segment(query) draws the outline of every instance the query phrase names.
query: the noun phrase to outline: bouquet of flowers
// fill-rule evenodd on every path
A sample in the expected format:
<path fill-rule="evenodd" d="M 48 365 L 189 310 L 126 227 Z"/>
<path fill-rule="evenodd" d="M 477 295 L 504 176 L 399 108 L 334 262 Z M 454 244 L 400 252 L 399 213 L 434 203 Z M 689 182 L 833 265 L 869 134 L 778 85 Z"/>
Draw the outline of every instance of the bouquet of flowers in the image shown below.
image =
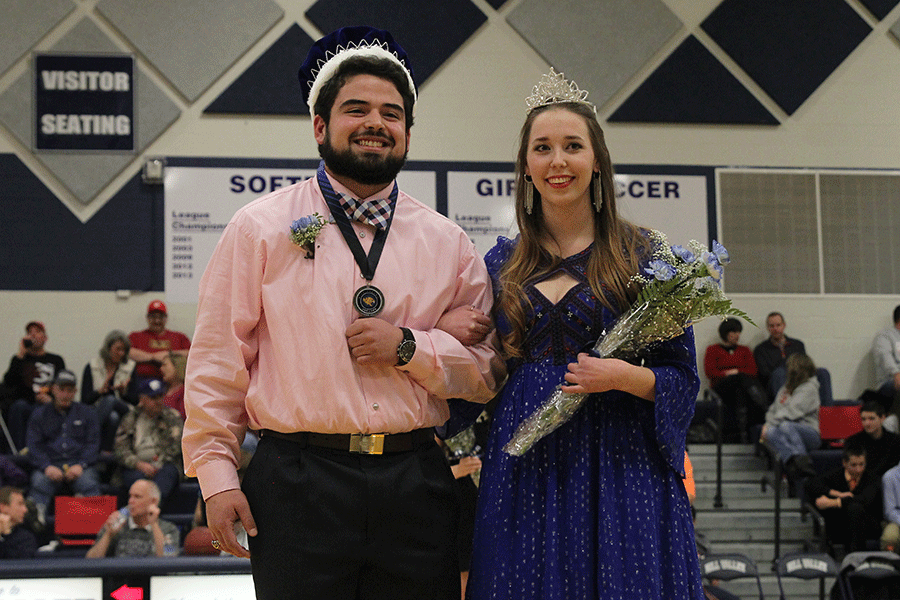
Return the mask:
<path fill-rule="evenodd" d="M 735 308 L 721 290 L 723 267 L 730 261 L 727 249 L 713 240 L 712 251 L 693 239 L 686 248 L 678 245 L 670 246 L 665 234 L 651 229 L 652 258 L 642 274 L 635 275 L 634 281 L 642 287 L 633 305 L 622 315 L 608 332 L 604 331 L 593 350 L 599 357 L 628 359 L 637 357 L 647 346 L 677 337 L 692 323 L 709 316 L 738 316 L 753 324 L 752 320 L 742 311 Z M 515 456 L 521 456 L 535 443 L 569 420 L 587 398 L 587 394 L 572 394 L 561 391 L 562 383 L 535 412 L 519 425 L 511 440 L 504 447 L 504 451 Z"/>

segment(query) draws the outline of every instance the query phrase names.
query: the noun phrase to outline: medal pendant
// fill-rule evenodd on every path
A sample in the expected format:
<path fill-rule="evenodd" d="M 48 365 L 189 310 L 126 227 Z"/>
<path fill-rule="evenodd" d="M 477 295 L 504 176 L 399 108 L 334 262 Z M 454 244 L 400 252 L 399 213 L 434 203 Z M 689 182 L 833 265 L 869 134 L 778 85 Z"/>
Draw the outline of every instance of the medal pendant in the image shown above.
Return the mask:
<path fill-rule="evenodd" d="M 383 310 L 385 303 L 384 295 L 377 287 L 370 285 L 365 285 L 357 290 L 354 295 L 353 301 L 354 307 L 359 314 L 363 317 L 372 317 L 377 315 Z"/>

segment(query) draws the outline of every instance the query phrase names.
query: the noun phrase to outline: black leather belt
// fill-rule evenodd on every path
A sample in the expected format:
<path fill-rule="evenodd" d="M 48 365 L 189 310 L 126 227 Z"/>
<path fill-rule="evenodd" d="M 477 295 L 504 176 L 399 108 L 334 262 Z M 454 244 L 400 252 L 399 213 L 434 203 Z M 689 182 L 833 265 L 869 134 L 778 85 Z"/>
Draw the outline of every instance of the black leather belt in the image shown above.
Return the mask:
<path fill-rule="evenodd" d="M 389 434 L 328 434 L 308 432 L 284 433 L 266 429 L 260 431 L 261 437 L 269 436 L 287 440 L 296 443 L 302 447 L 313 446 L 346 451 L 347 452 L 375 455 L 387 453 L 409 452 L 423 445 L 434 442 L 434 432 L 432 428 L 424 428 L 405 433 Z"/>

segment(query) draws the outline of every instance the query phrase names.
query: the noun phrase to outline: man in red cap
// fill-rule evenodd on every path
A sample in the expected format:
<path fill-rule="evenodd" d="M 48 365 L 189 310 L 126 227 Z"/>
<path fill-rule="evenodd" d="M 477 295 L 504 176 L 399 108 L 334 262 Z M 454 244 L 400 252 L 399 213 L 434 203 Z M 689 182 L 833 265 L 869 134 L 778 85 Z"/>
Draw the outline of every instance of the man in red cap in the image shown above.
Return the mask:
<path fill-rule="evenodd" d="M 37 321 L 31 321 L 25 326 L 26 336 L 20 339 L 18 350 L 11 360 L 3 381 L 5 389 L 5 402 L 12 402 L 8 412 L 10 433 L 16 447 L 13 451 L 21 450 L 26 445 L 26 432 L 28 420 L 34 408 L 52 401 L 49 389 L 58 372 L 66 368 L 64 360 L 61 356 L 45 351 L 45 345 L 48 339 L 44 323 Z"/>
<path fill-rule="evenodd" d="M 129 333 L 131 345 L 129 357 L 137 362 L 136 375 L 143 379 L 162 379 L 160 365 L 163 359 L 171 352 L 186 356 L 191 344 L 190 339 L 183 333 L 166 329 L 168 315 L 166 305 L 160 300 L 154 300 L 148 305 L 147 316 L 148 328 L 142 331 Z"/>

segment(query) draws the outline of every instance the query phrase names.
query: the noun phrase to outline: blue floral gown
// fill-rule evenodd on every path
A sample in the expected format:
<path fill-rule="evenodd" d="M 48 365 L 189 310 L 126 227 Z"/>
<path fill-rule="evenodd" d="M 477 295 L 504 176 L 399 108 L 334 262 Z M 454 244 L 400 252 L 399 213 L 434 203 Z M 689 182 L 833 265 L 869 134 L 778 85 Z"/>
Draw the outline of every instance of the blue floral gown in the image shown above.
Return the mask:
<path fill-rule="evenodd" d="M 586 280 L 586 266 L 591 248 L 563 261 L 559 268 L 579 282 L 554 306 L 532 286 L 525 289 L 533 306 L 523 358 L 509 362 L 510 375 L 498 402 L 482 470 L 472 565 L 466 594 L 471 600 L 522 599 L 569 600 L 697 600 L 704 599 L 689 503 L 682 481 L 685 434 L 692 416 L 699 384 L 692 331 L 651 350 L 648 365 L 656 374 L 656 399 L 654 403 L 616 391 L 591 396 L 571 420 L 540 441 L 520 458 L 502 451 L 520 422 L 532 413 L 563 379 L 567 366 L 614 322 L 616 315 L 597 302 Z M 514 249 L 515 241 L 501 237 L 485 259 L 497 290 L 497 274 Z M 497 324 L 502 332 L 506 324 L 501 314 Z"/>

